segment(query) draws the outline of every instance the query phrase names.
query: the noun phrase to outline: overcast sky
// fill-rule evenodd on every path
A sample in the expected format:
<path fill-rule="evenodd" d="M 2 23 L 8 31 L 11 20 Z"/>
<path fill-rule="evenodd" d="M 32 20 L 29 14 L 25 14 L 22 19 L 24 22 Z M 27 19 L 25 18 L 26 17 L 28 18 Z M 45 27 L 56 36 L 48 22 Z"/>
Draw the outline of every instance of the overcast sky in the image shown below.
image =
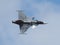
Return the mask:
<path fill-rule="evenodd" d="M 60 45 L 60 0 L 0 0 L 0 45 Z M 40 25 L 38 26 L 34 29 L 33 29 L 30 27 L 26 33 L 28 34 L 24 35 L 18 34 L 20 33 L 19 26 L 14 24 L 12 24 L 12 20 L 14 20 L 18 19 L 18 12 L 17 14 L 16 10 L 24 10 L 24 12 L 26 15 L 27 16 L 31 17 L 35 17 L 36 19 L 41 20 L 48 23 L 49 24 L 44 25 Z"/>

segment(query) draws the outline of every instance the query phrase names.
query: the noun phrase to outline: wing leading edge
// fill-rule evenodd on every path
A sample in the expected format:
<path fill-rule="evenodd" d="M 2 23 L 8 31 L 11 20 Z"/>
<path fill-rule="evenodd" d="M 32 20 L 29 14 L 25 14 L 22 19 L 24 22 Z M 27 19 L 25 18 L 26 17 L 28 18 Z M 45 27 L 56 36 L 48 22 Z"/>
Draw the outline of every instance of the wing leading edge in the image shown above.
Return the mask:
<path fill-rule="evenodd" d="M 23 33 L 27 31 L 27 29 L 32 25 L 24 24 L 23 25 L 19 25 L 20 29 L 20 32 Z"/>

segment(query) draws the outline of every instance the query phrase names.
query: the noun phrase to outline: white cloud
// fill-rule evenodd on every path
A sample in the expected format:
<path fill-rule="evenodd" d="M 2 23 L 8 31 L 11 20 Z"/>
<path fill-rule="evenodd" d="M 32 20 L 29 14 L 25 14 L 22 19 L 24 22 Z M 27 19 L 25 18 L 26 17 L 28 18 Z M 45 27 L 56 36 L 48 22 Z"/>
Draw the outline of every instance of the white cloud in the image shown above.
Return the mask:
<path fill-rule="evenodd" d="M 58 42 L 58 45 L 60 41 L 58 40 L 59 38 L 58 39 L 60 32 L 59 34 L 60 30 L 59 32 L 60 29 L 59 26 L 60 28 L 59 22 L 60 24 L 59 18 L 60 20 L 60 12 L 59 14 L 60 10 L 59 11 L 60 7 L 59 5 L 55 5 L 54 3 L 48 2 L 43 2 L 43 1 L 39 3 L 37 3 L 31 0 L 24 0 L 26 1 L 22 0 L 24 1 L 21 0 L 23 2 L 20 2 L 20 0 L 13 0 L 7 1 L 9 0 L 4 0 L 0 1 L 0 23 L 1 27 L 0 25 L 0 31 L 1 33 L 0 34 L 3 41 L 1 42 L 5 44 L 3 45 L 7 44 L 6 45 L 12 44 L 10 45 L 26 45 L 24 44 L 29 45 L 48 45 L 48 41 L 50 45 L 54 44 L 55 45 L 55 42 L 57 44 Z M 34 29 L 36 30 L 34 30 L 30 28 L 28 29 L 27 34 L 28 35 L 20 35 L 16 33 L 20 32 L 17 30 L 19 30 L 18 26 L 15 25 L 11 23 L 11 19 L 12 20 L 17 18 L 17 15 L 16 10 L 21 9 L 19 8 L 26 10 L 24 11 L 28 12 L 28 15 L 31 15 L 32 17 L 32 15 L 36 17 L 37 19 L 45 21 L 48 23 L 47 25 L 37 26 L 38 27 Z M 20 7 L 21 6 L 23 7 Z"/>
<path fill-rule="evenodd" d="M 15 37 L 13 32 L 16 31 L 14 28 L 11 27 L 13 27 L 11 23 L 13 23 L 11 21 L 16 18 L 17 18 L 17 15 L 16 10 L 20 9 L 20 0 L 0 0 L 0 36 L 1 40 L 0 43 L 2 41 L 2 44 L 4 45 L 16 45 L 16 38 L 15 40 L 16 35 Z M 14 17 L 15 17 L 15 18 L 14 19 Z M 0 45 L 1 45 L 1 44 L 0 44 Z"/>

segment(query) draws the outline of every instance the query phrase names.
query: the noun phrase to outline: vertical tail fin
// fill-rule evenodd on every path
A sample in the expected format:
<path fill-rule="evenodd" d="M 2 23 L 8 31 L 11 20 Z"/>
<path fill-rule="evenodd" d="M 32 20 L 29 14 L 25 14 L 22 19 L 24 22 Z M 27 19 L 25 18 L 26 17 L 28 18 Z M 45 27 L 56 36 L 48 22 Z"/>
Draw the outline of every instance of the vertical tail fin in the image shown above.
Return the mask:
<path fill-rule="evenodd" d="M 23 11 L 24 10 L 17 10 L 18 14 L 18 19 L 23 20 L 27 20 L 27 18 Z"/>

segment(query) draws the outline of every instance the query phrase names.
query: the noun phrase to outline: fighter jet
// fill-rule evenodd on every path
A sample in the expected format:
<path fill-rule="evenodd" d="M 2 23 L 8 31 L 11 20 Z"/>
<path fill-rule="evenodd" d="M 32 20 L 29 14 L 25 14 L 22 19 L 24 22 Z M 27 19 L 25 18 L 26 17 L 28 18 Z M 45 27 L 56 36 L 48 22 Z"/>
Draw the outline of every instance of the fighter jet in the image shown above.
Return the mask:
<path fill-rule="evenodd" d="M 11 22 L 18 25 L 19 25 L 20 31 L 21 33 L 25 33 L 29 27 L 33 26 L 33 29 L 36 25 L 37 26 L 40 24 L 48 24 L 43 22 L 43 21 L 34 20 L 34 16 L 31 20 L 30 18 L 26 16 L 22 10 L 17 10 L 18 14 L 18 20 L 14 21 Z"/>

